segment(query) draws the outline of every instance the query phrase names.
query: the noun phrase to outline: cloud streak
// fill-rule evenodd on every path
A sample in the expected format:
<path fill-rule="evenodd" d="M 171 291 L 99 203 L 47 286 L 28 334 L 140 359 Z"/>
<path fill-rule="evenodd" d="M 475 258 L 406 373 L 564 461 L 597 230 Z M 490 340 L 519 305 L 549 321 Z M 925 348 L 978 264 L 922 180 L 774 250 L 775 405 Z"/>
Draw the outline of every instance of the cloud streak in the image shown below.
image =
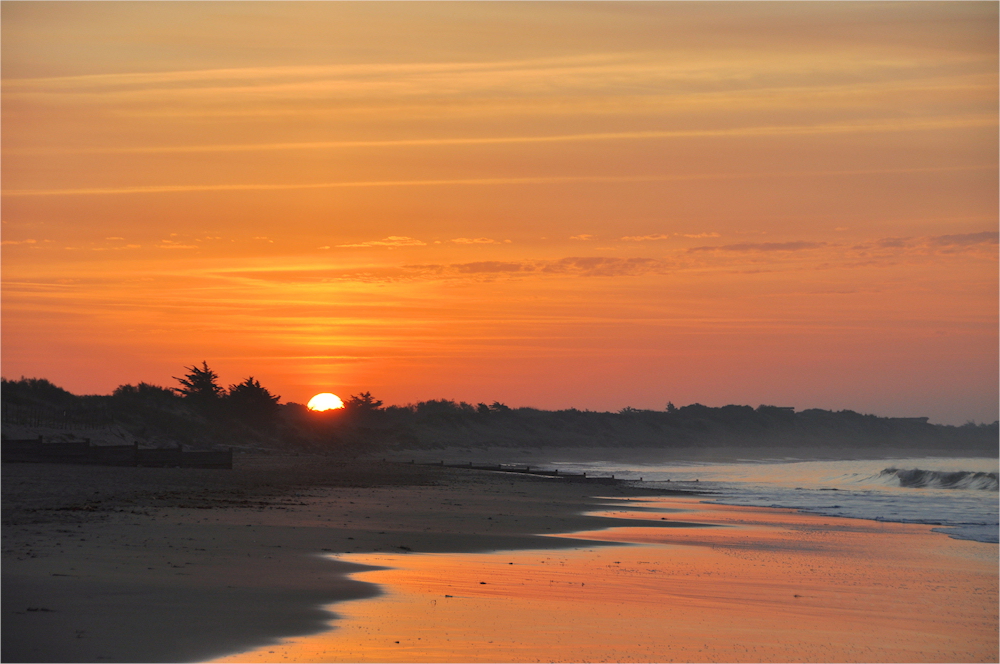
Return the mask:
<path fill-rule="evenodd" d="M 797 135 L 916 131 L 963 127 L 985 127 L 995 125 L 995 117 L 971 116 L 962 118 L 926 119 L 907 119 L 890 122 L 843 123 L 785 126 L 754 126 L 719 129 L 691 130 L 653 130 L 649 131 L 588 133 L 543 136 L 473 137 L 352 141 L 326 141 L 173 146 L 64 148 L 33 148 L 4 150 L 9 154 L 37 155 L 46 154 L 152 154 L 324 150 L 397 147 L 436 147 L 472 145 L 556 143 L 635 140 L 729 137 L 793 136 Z"/>
<path fill-rule="evenodd" d="M 829 245 L 825 242 L 790 241 L 792 242 L 746 243 L 726 245 L 695 247 L 688 249 L 688 253 L 709 252 L 713 251 L 732 252 L 790 252 L 821 248 Z"/>
<path fill-rule="evenodd" d="M 375 240 L 358 243 L 337 245 L 337 247 L 348 248 L 375 247 L 388 247 L 390 248 L 412 246 L 426 246 L 426 243 L 417 239 L 405 236 L 390 236 L 381 240 Z"/>
<path fill-rule="evenodd" d="M 453 243 L 465 245 L 476 244 L 502 244 L 502 243 L 494 239 L 482 237 L 478 238 L 456 238 L 449 241 Z M 510 242 L 508 239 L 506 243 Z"/>
<path fill-rule="evenodd" d="M 85 188 L 4 190 L 1 195 L 8 197 L 68 196 L 150 194 L 226 191 L 271 191 L 346 188 L 444 186 L 479 186 L 557 184 L 583 182 L 605 183 L 609 184 L 620 183 L 777 178 L 791 177 L 850 176 L 903 173 L 923 173 L 995 170 L 996 164 L 979 164 L 970 166 L 842 170 L 680 174 L 615 176 L 597 175 L 522 177 L 412 180 L 350 181 L 314 183 L 246 184 L 182 185 L 157 185 Z M 583 239 L 582 235 L 572 239 Z"/>

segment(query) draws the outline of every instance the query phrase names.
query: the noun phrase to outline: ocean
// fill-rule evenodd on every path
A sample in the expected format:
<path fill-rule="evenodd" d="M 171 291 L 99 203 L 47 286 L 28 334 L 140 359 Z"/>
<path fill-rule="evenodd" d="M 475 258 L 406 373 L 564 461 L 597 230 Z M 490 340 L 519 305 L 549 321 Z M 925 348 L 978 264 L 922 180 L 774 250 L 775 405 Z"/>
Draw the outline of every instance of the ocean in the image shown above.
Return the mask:
<path fill-rule="evenodd" d="M 585 472 L 589 475 L 611 475 L 652 487 L 705 491 L 704 500 L 723 504 L 789 508 L 829 516 L 936 525 L 935 529 L 954 538 L 996 543 L 1000 540 L 998 489 L 999 460 L 983 458 L 898 458 L 900 459 L 814 461 L 792 460 L 747 461 L 734 463 L 673 463 L 669 465 L 614 462 L 556 462 L 549 464 L 565 472 Z"/>

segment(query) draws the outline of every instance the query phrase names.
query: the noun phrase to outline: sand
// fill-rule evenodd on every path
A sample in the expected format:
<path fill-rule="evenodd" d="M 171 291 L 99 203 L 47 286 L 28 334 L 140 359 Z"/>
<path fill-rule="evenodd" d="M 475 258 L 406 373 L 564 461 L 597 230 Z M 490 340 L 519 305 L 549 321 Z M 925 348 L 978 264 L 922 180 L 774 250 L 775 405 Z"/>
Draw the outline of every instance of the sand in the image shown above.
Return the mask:
<path fill-rule="evenodd" d="M 810 516 L 788 511 L 703 505 L 686 495 L 646 502 L 650 492 L 619 485 L 591 485 L 520 475 L 377 463 L 337 463 L 320 457 L 240 457 L 234 471 L 78 467 L 8 464 L 3 467 L 3 661 L 202 661 L 237 653 L 234 661 L 997 661 L 997 545 L 955 541 L 920 526 Z"/>
<path fill-rule="evenodd" d="M 600 508 L 601 501 L 588 499 L 593 487 L 534 477 L 382 463 L 342 463 L 326 457 L 238 456 L 233 471 L 162 468 L 125 468 L 36 464 L 3 464 L 2 661 L 198 661 L 278 641 L 282 637 L 325 630 L 331 615 L 320 607 L 336 601 L 373 596 L 379 589 L 344 576 L 358 566 L 321 557 L 324 552 L 377 552 L 394 551 L 455 552 L 571 546 L 571 542 L 534 534 L 599 528 L 608 519 L 581 515 L 582 510 Z M 615 487 L 618 493 L 643 493 Z"/>

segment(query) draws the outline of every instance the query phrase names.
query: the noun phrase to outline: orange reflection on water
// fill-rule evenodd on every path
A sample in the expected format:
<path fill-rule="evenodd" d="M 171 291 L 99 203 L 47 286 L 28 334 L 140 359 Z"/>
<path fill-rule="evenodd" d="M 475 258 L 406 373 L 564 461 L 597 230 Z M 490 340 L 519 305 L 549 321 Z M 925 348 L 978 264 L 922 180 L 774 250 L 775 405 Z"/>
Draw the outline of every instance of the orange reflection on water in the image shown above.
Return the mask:
<path fill-rule="evenodd" d="M 296 639 L 218 661 L 408 662 L 453 661 L 995 661 L 998 653 L 996 545 L 952 540 L 925 527 L 813 516 L 782 510 L 725 507 L 671 499 L 668 505 L 692 510 L 664 518 L 713 524 L 697 528 L 627 527 L 572 535 L 582 540 L 580 549 L 464 554 L 343 555 L 341 559 L 389 568 L 357 574 L 357 578 L 382 585 L 387 594 L 377 599 L 333 605 L 338 617 L 331 632 Z M 630 546 L 592 546 L 587 540 L 642 543 Z M 627 516 L 661 520 L 662 513 L 638 512 Z"/>

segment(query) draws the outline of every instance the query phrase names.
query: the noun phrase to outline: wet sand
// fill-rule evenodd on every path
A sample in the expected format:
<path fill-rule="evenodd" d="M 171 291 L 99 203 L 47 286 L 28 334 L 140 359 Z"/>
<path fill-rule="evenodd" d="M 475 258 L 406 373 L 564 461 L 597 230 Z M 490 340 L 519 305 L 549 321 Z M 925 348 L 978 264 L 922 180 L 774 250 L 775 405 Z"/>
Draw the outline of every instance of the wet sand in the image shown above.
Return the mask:
<path fill-rule="evenodd" d="M 85 662 L 199 661 L 327 629 L 332 615 L 321 607 L 335 602 L 374 596 L 380 588 L 345 576 L 359 569 L 354 563 L 325 559 L 323 553 L 407 551 L 456 552 L 573 547 L 575 542 L 536 534 L 601 528 L 609 519 L 581 514 L 607 502 L 591 499 L 595 487 L 516 474 L 477 472 L 383 463 L 338 462 L 327 457 L 239 456 L 233 471 L 24 464 L 3 464 L 2 659 L 6 662 L 34 661 Z M 623 496 L 650 493 L 602 485 L 599 489 Z"/>
<path fill-rule="evenodd" d="M 997 546 L 949 539 L 927 527 L 813 516 L 784 510 L 707 505 L 676 497 L 645 504 L 646 511 L 614 510 L 622 518 L 704 523 L 705 527 L 674 528 L 630 526 L 572 534 L 583 545 L 571 550 L 503 552 L 490 554 L 338 555 L 336 559 L 385 568 L 352 576 L 386 587 L 386 596 L 336 607 L 341 619 L 332 631 L 218 661 L 377 662 L 614 661 L 749 662 L 942 662 L 997 661 Z M 597 540 L 624 546 L 593 547 Z"/>
<path fill-rule="evenodd" d="M 390 464 L 341 464 L 320 458 L 241 458 L 235 471 L 4 465 L 3 661 L 199 661 L 234 653 L 234 661 L 997 661 L 997 546 L 949 539 L 928 527 L 810 516 L 790 511 L 705 505 L 687 496 L 649 500 L 649 492 L 618 485 L 596 486 L 528 476 Z"/>

